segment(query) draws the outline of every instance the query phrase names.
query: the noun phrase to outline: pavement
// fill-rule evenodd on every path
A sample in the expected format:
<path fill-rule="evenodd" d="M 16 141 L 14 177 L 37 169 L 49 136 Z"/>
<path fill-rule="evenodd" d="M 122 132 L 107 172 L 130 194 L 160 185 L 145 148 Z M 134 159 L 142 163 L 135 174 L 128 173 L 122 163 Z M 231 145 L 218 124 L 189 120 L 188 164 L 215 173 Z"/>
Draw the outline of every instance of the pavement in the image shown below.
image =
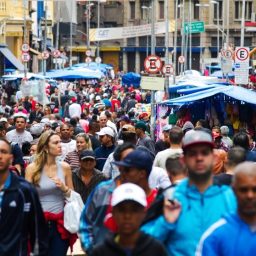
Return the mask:
<path fill-rule="evenodd" d="M 80 241 L 78 238 L 76 242 L 74 245 L 73 249 L 73 253 L 70 252 L 70 248 L 68 251 L 67 255 L 69 256 L 73 255 L 71 256 L 86 256 L 85 252 L 82 250 Z"/>

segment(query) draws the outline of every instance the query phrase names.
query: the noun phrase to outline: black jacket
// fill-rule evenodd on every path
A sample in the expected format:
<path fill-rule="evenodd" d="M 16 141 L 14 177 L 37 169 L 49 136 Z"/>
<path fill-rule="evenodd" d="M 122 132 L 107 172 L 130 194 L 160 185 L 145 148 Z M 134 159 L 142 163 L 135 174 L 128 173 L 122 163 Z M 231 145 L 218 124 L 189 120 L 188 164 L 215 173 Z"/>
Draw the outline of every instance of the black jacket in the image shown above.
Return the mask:
<path fill-rule="evenodd" d="M 90 255 L 91 256 L 131 256 L 154 256 L 166 256 L 168 255 L 165 249 L 162 244 L 147 234 L 141 233 L 141 235 L 138 240 L 135 248 L 132 251 L 130 255 L 114 241 L 114 236 L 108 238 L 104 240 L 104 243 L 99 245 L 95 247 Z"/>
<path fill-rule="evenodd" d="M 35 255 L 39 255 L 41 256 L 48 255 L 47 251 L 48 249 L 48 232 L 38 195 L 34 187 L 22 178 L 17 176 L 11 172 L 11 179 L 10 186 L 4 190 L 3 199 L 1 206 L 0 221 L 0 256 L 28 256 L 28 241 L 30 241 L 32 248 L 32 252 L 35 252 Z"/>

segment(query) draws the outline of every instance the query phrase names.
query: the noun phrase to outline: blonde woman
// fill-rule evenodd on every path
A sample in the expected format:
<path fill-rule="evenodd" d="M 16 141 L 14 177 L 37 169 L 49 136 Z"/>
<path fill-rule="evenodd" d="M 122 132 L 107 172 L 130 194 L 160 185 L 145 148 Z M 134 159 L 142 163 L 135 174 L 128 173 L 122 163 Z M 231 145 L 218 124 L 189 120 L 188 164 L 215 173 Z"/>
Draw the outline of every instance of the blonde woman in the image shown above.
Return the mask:
<path fill-rule="evenodd" d="M 40 136 L 34 162 L 29 165 L 26 170 L 26 179 L 36 186 L 40 200 L 48 225 L 49 231 L 49 256 L 57 255 L 60 256 L 65 256 L 67 252 L 69 245 L 71 245 L 72 235 L 65 230 L 63 224 L 63 213 L 65 198 L 70 196 L 71 190 L 73 187 L 71 171 L 70 167 L 67 163 L 58 161 L 57 157 L 61 156 L 61 137 L 55 133 L 50 131 L 46 131 Z"/>
<path fill-rule="evenodd" d="M 80 134 L 76 135 L 76 150 L 73 151 L 67 154 L 66 158 L 63 160 L 66 162 L 70 165 L 72 171 L 74 171 L 76 169 L 80 168 L 80 163 L 79 159 L 80 153 L 84 150 L 92 150 L 91 139 L 90 141 L 89 135 L 88 135 L 84 133 L 78 133 Z"/>

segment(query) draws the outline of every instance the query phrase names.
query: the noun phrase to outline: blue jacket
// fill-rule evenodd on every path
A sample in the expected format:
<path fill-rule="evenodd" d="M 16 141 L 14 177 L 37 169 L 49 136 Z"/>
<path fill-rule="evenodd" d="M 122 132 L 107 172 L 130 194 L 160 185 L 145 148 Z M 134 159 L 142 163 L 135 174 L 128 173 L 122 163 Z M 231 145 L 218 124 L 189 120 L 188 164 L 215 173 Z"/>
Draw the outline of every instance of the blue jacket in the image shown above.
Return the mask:
<path fill-rule="evenodd" d="M 199 244 L 196 256 L 220 256 L 225 255 L 240 256 L 251 256 L 256 254 L 256 230 L 252 231 L 249 226 L 236 214 L 231 214 L 226 216 L 222 219 L 212 225 L 204 234 Z"/>
<path fill-rule="evenodd" d="M 178 255 L 186 256 L 195 255 L 196 247 L 203 233 L 215 222 L 220 219 L 224 213 L 236 211 L 236 200 L 232 189 L 227 186 L 211 185 L 204 193 L 200 193 L 194 185 L 189 185 L 188 179 L 186 179 L 174 188 L 173 197 L 181 203 L 182 210 L 178 220 L 174 223 L 169 223 L 161 216 L 155 220 L 146 224 L 142 228 L 143 231 L 153 236 L 163 242 L 164 242 L 170 255 L 180 256 Z"/>
<path fill-rule="evenodd" d="M 87 200 L 81 215 L 80 221 L 79 234 L 80 239 L 81 243 L 83 249 L 88 252 L 92 249 L 93 245 L 97 244 L 101 242 L 105 239 L 106 234 L 109 234 L 109 230 L 104 226 L 104 221 L 113 191 L 116 187 L 116 180 L 107 180 L 109 181 L 102 182 L 93 190 Z"/>
<path fill-rule="evenodd" d="M 102 171 L 105 163 L 108 157 L 115 149 L 115 145 L 113 145 L 109 147 L 107 147 L 102 145 L 96 149 L 95 149 L 94 153 L 95 151 L 96 159 L 96 169 L 100 170 L 101 171 Z"/>

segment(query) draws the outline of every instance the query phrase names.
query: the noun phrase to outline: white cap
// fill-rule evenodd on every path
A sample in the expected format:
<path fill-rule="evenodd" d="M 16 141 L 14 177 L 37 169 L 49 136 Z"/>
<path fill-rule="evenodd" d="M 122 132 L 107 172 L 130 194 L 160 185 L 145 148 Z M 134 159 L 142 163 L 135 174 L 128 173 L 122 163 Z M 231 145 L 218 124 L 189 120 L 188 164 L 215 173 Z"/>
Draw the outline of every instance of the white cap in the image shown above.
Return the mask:
<path fill-rule="evenodd" d="M 0 119 L 0 122 L 8 122 L 7 118 L 3 117 Z"/>
<path fill-rule="evenodd" d="M 112 197 L 111 204 L 113 207 L 124 201 L 131 200 L 145 207 L 147 206 L 147 202 L 146 195 L 143 189 L 136 185 L 132 183 L 126 183 L 117 187 L 113 192 Z"/>
<path fill-rule="evenodd" d="M 101 98 L 98 94 L 95 98 L 95 100 L 101 100 Z"/>
<path fill-rule="evenodd" d="M 114 130 L 112 128 L 108 127 L 105 127 L 101 129 L 100 132 L 98 132 L 96 133 L 100 136 L 108 135 L 112 137 L 115 137 Z"/>

